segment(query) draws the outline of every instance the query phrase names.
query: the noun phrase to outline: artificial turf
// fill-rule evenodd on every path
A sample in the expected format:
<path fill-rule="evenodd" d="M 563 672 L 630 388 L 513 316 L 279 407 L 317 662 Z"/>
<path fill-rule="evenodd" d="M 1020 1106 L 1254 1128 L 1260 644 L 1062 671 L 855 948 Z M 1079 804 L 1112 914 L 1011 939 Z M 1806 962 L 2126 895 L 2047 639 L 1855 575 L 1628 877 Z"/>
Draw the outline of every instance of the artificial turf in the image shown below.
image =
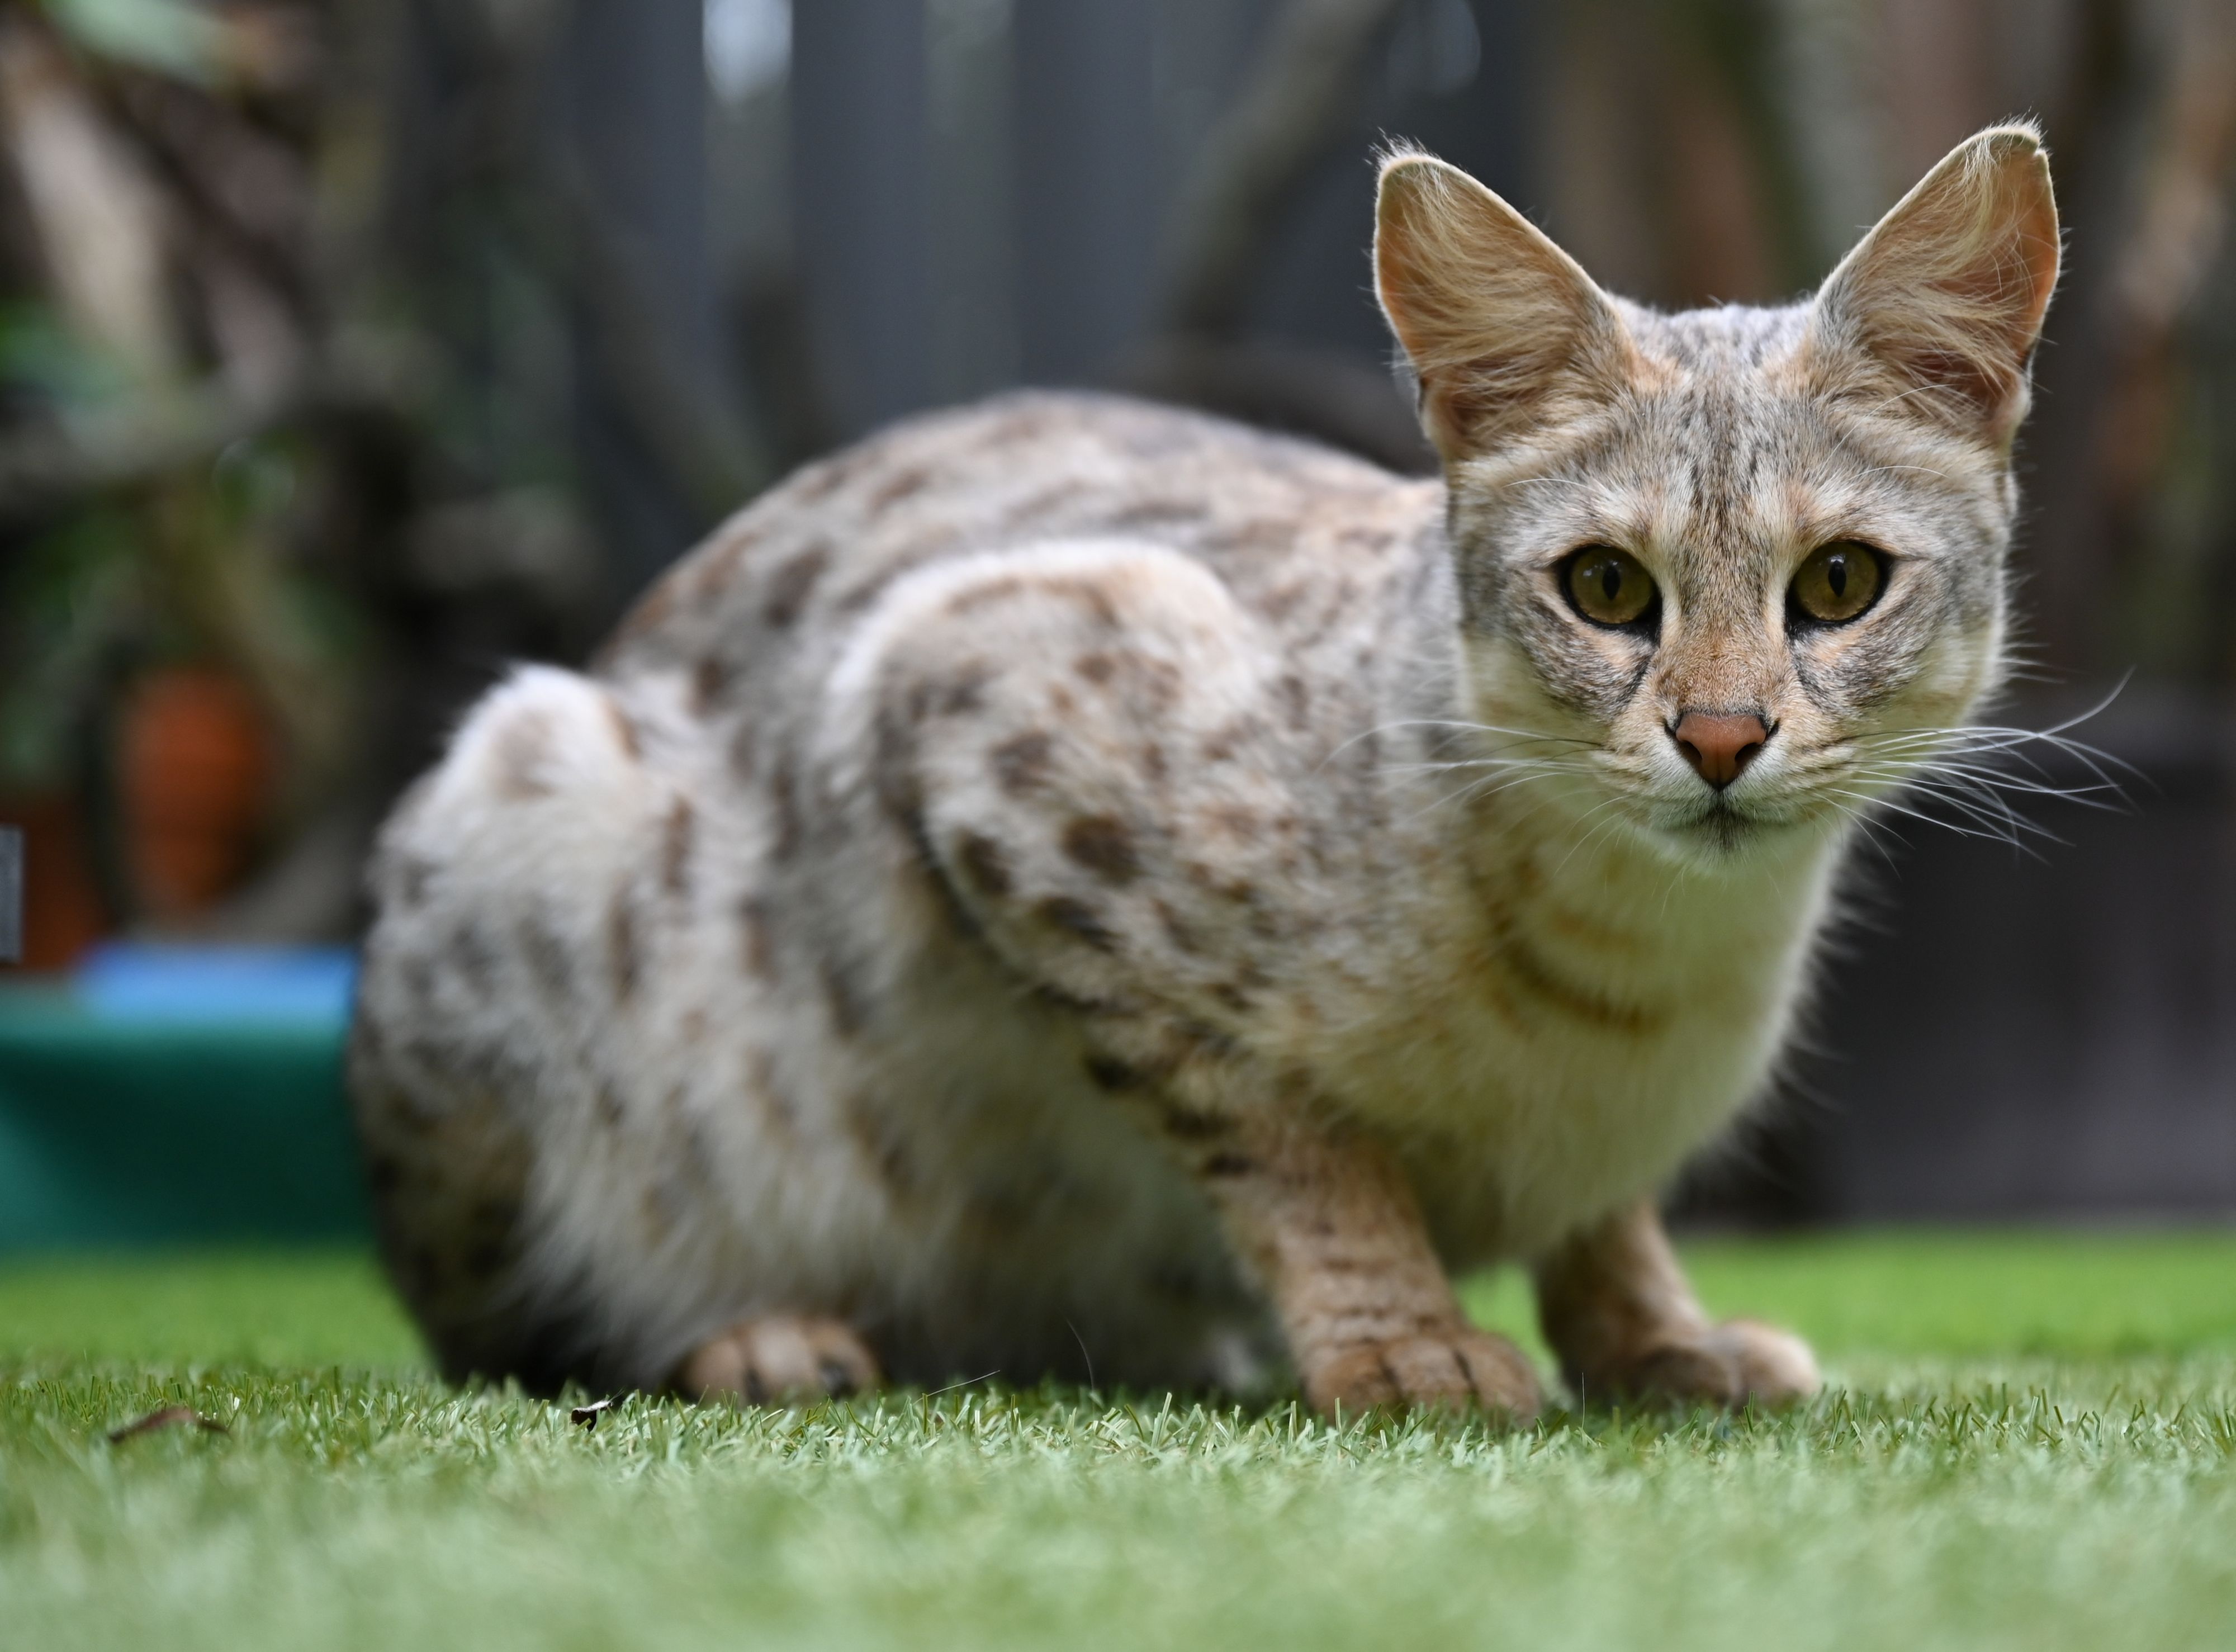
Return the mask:
<path fill-rule="evenodd" d="M 1815 1337 L 1834 1383 L 1824 1399 L 1786 1417 L 1561 1415 L 1515 1436 L 1446 1418 L 1365 1419 L 1335 1430 L 1280 1405 L 1249 1412 L 983 1382 L 930 1398 L 907 1392 L 805 1412 L 746 1412 L 628 1398 L 585 1431 L 561 1408 L 499 1391 L 452 1392 L 430 1379 L 370 1266 L 354 1254 L 59 1262 L 0 1268 L 0 1643 L 43 1648 L 1352 1647 L 2114 1649 L 2236 1645 L 2236 1234 L 1917 1235 L 1693 1246 L 1691 1260 L 1711 1303 L 1780 1319 Z M 226 1422 L 229 1434 L 173 1428 L 110 1444 L 107 1430 L 175 1402 Z M 1470 1286 L 1477 1314 L 1512 1326 L 1523 1300 L 1509 1281 Z"/>

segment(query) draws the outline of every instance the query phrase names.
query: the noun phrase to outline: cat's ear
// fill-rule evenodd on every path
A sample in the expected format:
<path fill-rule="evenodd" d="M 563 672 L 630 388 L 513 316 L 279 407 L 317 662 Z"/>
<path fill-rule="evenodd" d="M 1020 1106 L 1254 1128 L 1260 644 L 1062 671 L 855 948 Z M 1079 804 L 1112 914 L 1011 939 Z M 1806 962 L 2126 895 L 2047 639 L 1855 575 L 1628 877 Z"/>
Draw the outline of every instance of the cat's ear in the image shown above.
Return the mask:
<path fill-rule="evenodd" d="M 1557 420 L 1568 409 L 1605 398 L 1617 385 L 1632 354 L 1628 334 L 1611 302 L 1573 260 L 1498 196 L 1456 167 L 1419 153 L 1399 152 L 1384 158 L 1380 170 L 1374 256 L 1379 301 L 1420 382 L 1424 426 L 1447 460 L 1482 451 L 1518 426 Z"/>
<path fill-rule="evenodd" d="M 1984 130 L 1953 151 L 1892 209 L 1827 279 L 1816 300 L 1816 340 L 1836 354 L 1858 352 L 1893 374 L 1904 400 L 2000 449 L 2007 447 L 2028 407 L 2029 365 L 2060 267 L 2060 233 L 2046 152 L 2032 126 L 2013 125 Z"/>

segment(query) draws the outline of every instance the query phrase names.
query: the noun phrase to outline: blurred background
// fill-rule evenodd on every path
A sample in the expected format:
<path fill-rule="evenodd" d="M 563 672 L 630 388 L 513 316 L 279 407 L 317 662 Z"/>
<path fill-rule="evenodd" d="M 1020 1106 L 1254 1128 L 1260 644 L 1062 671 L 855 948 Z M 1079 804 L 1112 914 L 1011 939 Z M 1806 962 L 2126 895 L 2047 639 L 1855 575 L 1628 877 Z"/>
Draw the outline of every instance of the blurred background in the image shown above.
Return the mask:
<path fill-rule="evenodd" d="M 1373 145 L 1408 137 L 1465 167 L 1531 214 L 1611 288 L 1661 306 L 1797 296 L 1947 148 L 1987 122 L 2029 113 L 2046 125 L 2070 244 L 2022 457 L 2026 672 L 2003 720 L 2073 730 L 2127 767 L 2116 808 L 2042 801 L 2018 845 L 1891 818 L 1866 857 L 1805 1050 L 1763 1122 L 1693 1180 L 1681 1202 L 1703 1221 L 2208 1217 L 2236 1211 L 2236 8 L 2221 0 L 0 0 L 0 819 L 27 836 L 25 964 L 0 1002 L 0 1246 L 355 1232 L 362 1221 L 334 1072 L 351 938 L 363 919 L 357 872 L 377 821 L 464 706 L 515 659 L 579 661 L 634 595 L 714 523 L 799 462 L 903 415 L 1024 383 L 1114 386 L 1312 435 L 1404 470 L 1426 468 L 1367 284 Z"/>

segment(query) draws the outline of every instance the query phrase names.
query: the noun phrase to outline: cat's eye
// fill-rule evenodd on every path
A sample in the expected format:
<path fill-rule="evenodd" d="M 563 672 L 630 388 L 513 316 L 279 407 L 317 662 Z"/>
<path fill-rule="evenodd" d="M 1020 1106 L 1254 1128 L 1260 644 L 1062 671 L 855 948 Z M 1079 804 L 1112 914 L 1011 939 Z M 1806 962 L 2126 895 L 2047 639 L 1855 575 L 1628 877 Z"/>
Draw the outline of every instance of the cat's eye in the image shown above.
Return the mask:
<path fill-rule="evenodd" d="M 1570 600 L 1584 618 L 1606 626 L 1630 626 L 1645 619 L 1654 605 L 1658 591 L 1651 576 L 1634 556 L 1612 545 L 1590 545 L 1572 555 L 1567 565 L 1563 582 Z"/>
<path fill-rule="evenodd" d="M 1857 618 L 1873 603 L 1885 580 L 1881 554 L 1860 542 L 1844 540 L 1820 545 L 1804 561 L 1791 585 L 1791 604 L 1799 616 L 1817 623 L 1837 624 Z"/>

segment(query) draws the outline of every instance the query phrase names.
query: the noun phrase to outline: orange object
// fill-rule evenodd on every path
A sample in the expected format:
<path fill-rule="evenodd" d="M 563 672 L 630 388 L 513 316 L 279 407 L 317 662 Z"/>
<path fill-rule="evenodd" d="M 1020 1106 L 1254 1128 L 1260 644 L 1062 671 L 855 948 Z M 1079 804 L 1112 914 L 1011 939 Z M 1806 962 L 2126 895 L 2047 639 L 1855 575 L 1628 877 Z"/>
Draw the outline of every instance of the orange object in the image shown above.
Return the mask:
<path fill-rule="evenodd" d="M 141 680 L 128 698 L 122 721 L 118 776 L 130 877 L 148 915 L 159 920 L 188 916 L 214 903 L 233 886 L 248 864 L 266 813 L 274 764 L 271 730 L 253 697 L 235 678 L 207 668 L 161 670 Z"/>
<path fill-rule="evenodd" d="M 91 867 L 82 815 L 75 800 L 64 793 L 0 800 L 0 823 L 21 827 L 24 834 L 24 899 L 22 968 L 33 971 L 66 970 L 107 931 L 109 920 Z"/>

